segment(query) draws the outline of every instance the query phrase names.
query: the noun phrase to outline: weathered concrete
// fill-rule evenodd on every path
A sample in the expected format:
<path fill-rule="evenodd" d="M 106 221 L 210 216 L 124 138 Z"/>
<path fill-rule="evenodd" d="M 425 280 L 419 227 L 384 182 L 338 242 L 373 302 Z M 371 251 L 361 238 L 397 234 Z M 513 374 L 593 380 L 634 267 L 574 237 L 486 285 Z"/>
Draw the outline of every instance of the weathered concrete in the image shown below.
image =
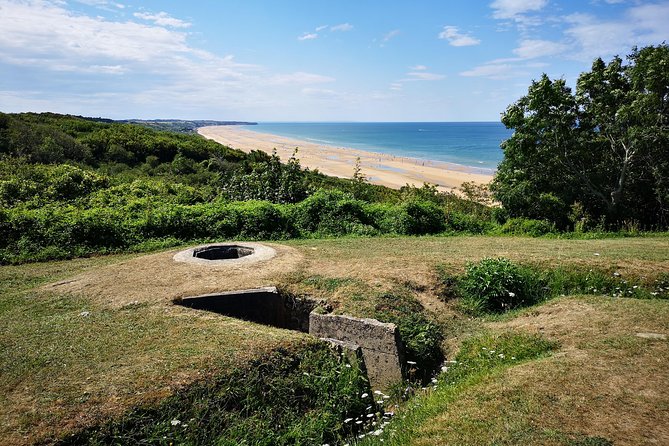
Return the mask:
<path fill-rule="evenodd" d="M 326 315 L 311 313 L 309 319 L 309 333 L 320 338 L 330 338 L 360 346 L 371 387 L 385 389 L 394 384 L 399 382 L 403 379 L 402 366 L 404 362 L 403 345 L 396 325 L 389 323 L 382 323 L 373 319 L 364 319 L 347 316 L 331 315 Z"/>
<path fill-rule="evenodd" d="M 210 311 L 232 317 L 277 327 L 308 332 L 309 314 L 318 303 L 303 299 L 297 299 L 291 296 L 282 296 L 274 286 L 261 288 L 218 293 L 188 297 L 176 300 L 177 304 L 191 308 Z"/>
<path fill-rule="evenodd" d="M 349 342 L 331 338 L 321 338 L 321 340 L 328 342 L 335 351 L 342 356 L 347 357 L 350 363 L 354 363 L 359 364 L 363 361 L 363 356 L 361 347 L 359 345 Z"/>
<path fill-rule="evenodd" d="M 237 265 L 245 265 L 268 260 L 276 256 L 276 251 L 272 248 L 263 244 L 248 242 L 231 242 L 229 243 L 224 243 L 201 245 L 179 252 L 172 257 L 174 261 L 214 266 Z M 232 255 L 228 258 L 211 258 L 207 253 L 214 252 L 218 247 L 222 251 L 229 250 Z"/>

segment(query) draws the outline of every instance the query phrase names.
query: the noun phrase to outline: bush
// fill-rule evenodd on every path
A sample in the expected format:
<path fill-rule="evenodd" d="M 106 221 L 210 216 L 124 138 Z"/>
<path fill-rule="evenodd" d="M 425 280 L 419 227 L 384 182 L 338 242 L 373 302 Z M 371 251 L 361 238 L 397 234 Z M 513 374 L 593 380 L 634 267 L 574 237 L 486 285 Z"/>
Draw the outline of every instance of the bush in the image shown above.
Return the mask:
<path fill-rule="evenodd" d="M 507 220 L 500 229 L 500 233 L 504 234 L 521 235 L 528 235 L 533 237 L 537 237 L 556 232 L 557 230 L 554 223 L 544 220 L 539 220 L 523 218 L 512 218 Z"/>
<path fill-rule="evenodd" d="M 329 235 L 344 235 L 350 233 L 352 229 L 361 230 L 364 226 L 373 227 L 371 215 L 366 211 L 365 202 L 354 199 L 351 195 L 336 191 L 319 191 L 302 202 L 297 204 L 292 213 L 295 224 L 304 235 L 310 234 Z"/>
<path fill-rule="evenodd" d="M 458 287 L 461 295 L 461 304 L 464 310 L 470 313 L 477 314 L 489 312 L 503 312 L 518 307 L 533 304 L 540 300 L 543 294 L 543 288 L 536 274 L 528 268 L 517 266 L 507 259 L 501 258 L 496 259 L 490 258 L 484 258 L 481 262 L 468 264 L 465 275 L 460 279 Z"/>
<path fill-rule="evenodd" d="M 493 224 L 491 220 L 479 217 L 475 215 L 460 211 L 454 211 L 452 210 L 447 212 L 446 217 L 446 228 L 455 232 L 465 232 L 473 234 L 482 234 L 492 229 L 493 228 Z"/>
<path fill-rule="evenodd" d="M 375 209 L 377 216 L 375 219 L 384 231 L 398 234 L 409 235 L 413 235 L 434 234 L 443 231 L 445 226 L 445 218 L 443 209 L 432 202 L 413 199 L 407 203 L 397 206 L 378 207 Z"/>

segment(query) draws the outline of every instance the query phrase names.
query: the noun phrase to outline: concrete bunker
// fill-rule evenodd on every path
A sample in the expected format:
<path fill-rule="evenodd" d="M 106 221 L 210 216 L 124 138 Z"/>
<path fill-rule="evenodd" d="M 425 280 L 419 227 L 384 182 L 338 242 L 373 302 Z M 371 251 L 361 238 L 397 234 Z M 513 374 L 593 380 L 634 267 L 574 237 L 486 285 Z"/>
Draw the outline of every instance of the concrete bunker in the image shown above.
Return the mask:
<path fill-rule="evenodd" d="M 304 332 L 329 342 L 336 348 L 362 358 L 370 384 L 373 388 L 386 390 L 403 379 L 404 349 L 397 327 L 393 324 L 380 322 L 373 319 L 361 319 L 342 315 L 322 314 L 312 311 L 324 302 L 278 292 L 275 287 L 259 288 L 199 295 L 175 299 L 173 303 L 193 309 L 209 311 L 231 317 L 280 328 Z M 258 243 L 238 242 L 234 243 L 202 245 L 182 251 L 173 256 L 174 261 L 210 266 L 238 266 L 271 259 L 277 254 L 273 248 Z"/>
<path fill-rule="evenodd" d="M 231 317 L 275 327 L 305 332 L 309 332 L 309 315 L 320 302 L 285 294 L 279 293 L 275 287 L 265 287 L 253 289 L 216 293 L 182 298 L 175 300 L 176 304 L 195 309 L 209 311 Z"/>
<path fill-rule="evenodd" d="M 206 247 L 196 248 L 193 251 L 193 256 L 200 259 L 211 260 L 216 260 L 237 259 L 254 254 L 255 250 L 251 247 L 248 247 L 236 245 L 211 245 Z"/>
<path fill-rule="evenodd" d="M 259 243 L 245 242 L 232 242 L 230 243 L 219 243 L 203 245 L 184 250 L 177 253 L 173 256 L 173 261 L 210 266 L 228 266 L 245 265 L 272 259 L 276 256 L 276 252 L 273 248 Z"/>

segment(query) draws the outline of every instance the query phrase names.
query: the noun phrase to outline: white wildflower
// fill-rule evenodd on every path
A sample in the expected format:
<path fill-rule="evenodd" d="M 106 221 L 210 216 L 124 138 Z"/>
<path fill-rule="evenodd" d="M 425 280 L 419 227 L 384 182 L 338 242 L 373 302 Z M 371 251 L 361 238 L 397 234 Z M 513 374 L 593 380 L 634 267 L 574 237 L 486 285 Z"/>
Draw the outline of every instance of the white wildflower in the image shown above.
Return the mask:
<path fill-rule="evenodd" d="M 177 426 L 181 424 L 181 421 L 177 419 L 173 419 L 172 421 L 171 419 L 171 425 L 173 426 Z"/>
<path fill-rule="evenodd" d="M 362 397 L 363 399 L 368 397 L 369 396 L 368 393 L 364 393 L 361 395 L 361 399 Z"/>
<path fill-rule="evenodd" d="M 354 420 L 353 419 L 353 418 L 346 418 L 344 421 L 344 423 L 349 423 Z"/>
<path fill-rule="evenodd" d="M 83 311 L 78 315 L 84 317 L 88 317 L 90 314 L 90 312 L 88 311 Z"/>

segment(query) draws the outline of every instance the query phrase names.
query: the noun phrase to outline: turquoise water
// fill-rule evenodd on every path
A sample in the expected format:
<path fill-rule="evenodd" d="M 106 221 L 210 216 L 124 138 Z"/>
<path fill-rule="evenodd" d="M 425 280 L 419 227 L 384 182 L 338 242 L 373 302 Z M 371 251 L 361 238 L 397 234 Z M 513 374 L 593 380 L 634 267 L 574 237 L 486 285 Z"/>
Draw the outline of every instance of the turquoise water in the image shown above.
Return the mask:
<path fill-rule="evenodd" d="M 486 173 L 494 171 L 504 156 L 500 148 L 500 143 L 511 136 L 512 131 L 507 129 L 500 122 L 440 122 L 418 123 L 414 122 L 400 123 L 263 123 L 244 127 L 249 130 L 305 140 L 326 145 L 348 147 L 370 151 L 429 160 L 442 161 L 476 168 Z"/>

